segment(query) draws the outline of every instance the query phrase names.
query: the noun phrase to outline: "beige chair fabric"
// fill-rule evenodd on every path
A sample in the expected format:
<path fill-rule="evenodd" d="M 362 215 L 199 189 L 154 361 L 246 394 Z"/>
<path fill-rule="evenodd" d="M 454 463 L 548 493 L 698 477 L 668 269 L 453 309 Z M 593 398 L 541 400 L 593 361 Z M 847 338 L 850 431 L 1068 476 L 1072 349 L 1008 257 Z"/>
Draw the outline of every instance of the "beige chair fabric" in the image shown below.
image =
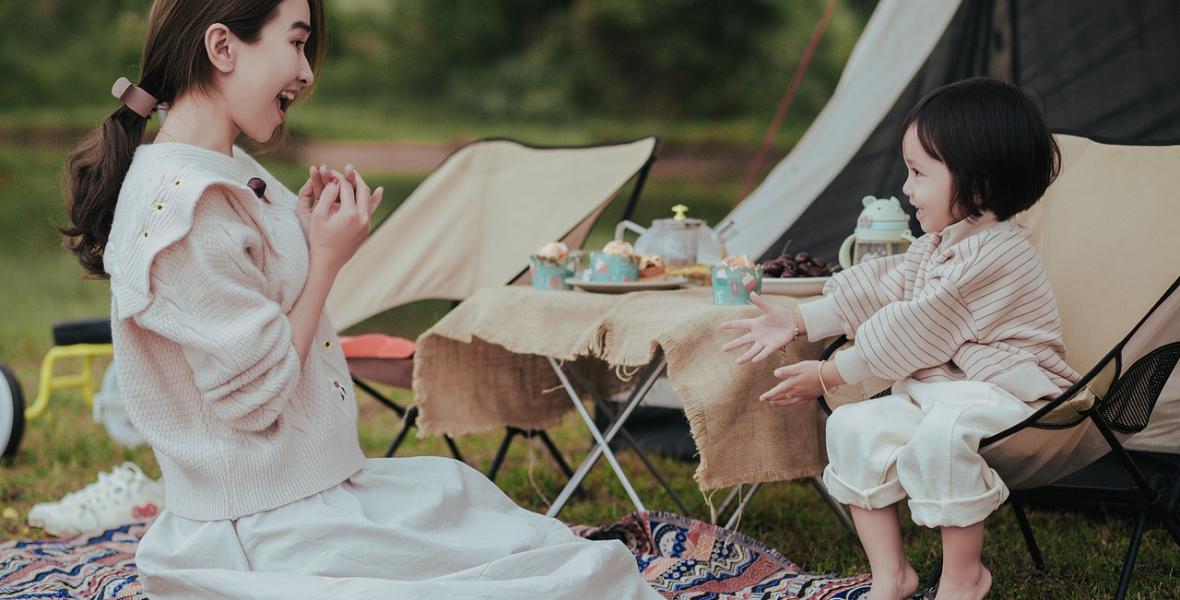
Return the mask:
<path fill-rule="evenodd" d="M 624 144 L 578 148 L 533 148 L 506 139 L 477 142 L 459 149 L 434 171 L 392 215 L 379 226 L 338 276 L 325 308 L 339 331 L 392 307 L 422 299 L 464 299 L 483 287 L 503 285 L 527 268 L 528 256 L 545 243 L 561 239 L 573 247 L 580 246 L 594 220 L 623 185 L 651 159 L 657 140 L 653 136 Z"/>
<path fill-rule="evenodd" d="M 1180 170 L 1180 146 L 1124 146 L 1103 144 L 1077 136 L 1057 135 L 1062 154 L 1061 174 L 1037 206 L 1016 218 L 1032 230 L 1032 241 L 1044 261 L 1061 313 L 1068 362 L 1082 374 L 1089 371 L 1128 334 L 1164 294 L 1180 274 Z M 987 448 L 984 454 L 1013 488 L 1025 488 L 1049 483 L 1094 461 L 1110 449 L 1089 423 L 1063 430 L 1027 429 Z M 1180 452 L 1180 377 L 1173 375 L 1158 403 L 1149 428 L 1128 442 L 1129 446 L 1142 448 L 1141 439 L 1157 449 Z M 1122 355 L 1123 369 L 1160 344 L 1153 345 L 1180 322 L 1179 298 L 1172 298 L 1140 330 Z M 1085 394 L 1042 419 L 1047 422 L 1076 420 L 1077 411 L 1093 400 Z M 1100 396 L 1106 392 L 1114 371 L 1107 371 L 1089 389 Z"/>

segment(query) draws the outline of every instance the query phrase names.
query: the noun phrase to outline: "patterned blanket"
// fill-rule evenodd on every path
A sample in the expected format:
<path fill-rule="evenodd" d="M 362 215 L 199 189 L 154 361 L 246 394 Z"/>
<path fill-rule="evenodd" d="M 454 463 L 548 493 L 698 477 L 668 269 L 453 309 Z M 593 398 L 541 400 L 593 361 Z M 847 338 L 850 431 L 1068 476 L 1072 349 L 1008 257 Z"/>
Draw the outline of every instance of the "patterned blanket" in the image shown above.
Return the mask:
<path fill-rule="evenodd" d="M 571 526 L 578 535 L 593 539 L 619 539 L 630 548 L 643 575 L 652 586 L 669 600 L 828 600 L 860 598 L 868 591 L 868 575 L 841 577 L 803 572 L 783 555 L 742 534 L 677 515 L 664 513 L 635 513 L 609 526 Z M 86 534 L 71 538 L 8 542 L 0 545 L 0 597 L 11 599 L 144 599 L 134 564 L 135 547 L 147 529 L 147 523 L 133 523 L 96 534 Z"/>
<path fill-rule="evenodd" d="M 646 580 L 668 600 L 830 600 L 859 598 L 868 593 L 870 577 L 866 574 L 844 577 L 803 572 L 798 566 L 776 551 L 745 535 L 690 518 L 668 513 L 632 513 L 614 524 L 602 527 L 572 526 L 576 534 L 592 539 L 618 539 L 630 548 Z"/>

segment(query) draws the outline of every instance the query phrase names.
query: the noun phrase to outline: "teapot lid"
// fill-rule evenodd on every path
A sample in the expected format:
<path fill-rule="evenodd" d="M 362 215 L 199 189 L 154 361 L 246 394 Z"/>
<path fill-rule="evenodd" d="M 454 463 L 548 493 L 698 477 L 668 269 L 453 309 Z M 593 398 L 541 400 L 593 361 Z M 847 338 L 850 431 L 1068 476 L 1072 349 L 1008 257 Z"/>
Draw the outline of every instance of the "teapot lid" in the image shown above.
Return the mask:
<path fill-rule="evenodd" d="M 653 219 L 653 227 L 667 228 L 672 229 L 693 229 L 701 227 L 705 225 L 705 221 L 701 219 L 688 218 L 684 215 L 688 212 L 688 207 L 682 204 L 677 204 L 671 208 L 674 214 L 673 218 Z"/>

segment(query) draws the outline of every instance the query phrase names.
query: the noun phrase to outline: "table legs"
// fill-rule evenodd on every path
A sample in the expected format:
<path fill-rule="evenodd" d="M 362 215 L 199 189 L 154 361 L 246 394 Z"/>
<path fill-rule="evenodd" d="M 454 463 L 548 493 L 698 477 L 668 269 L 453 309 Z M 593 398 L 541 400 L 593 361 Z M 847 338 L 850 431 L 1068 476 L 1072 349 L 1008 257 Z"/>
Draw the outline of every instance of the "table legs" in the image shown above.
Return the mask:
<path fill-rule="evenodd" d="M 666 360 L 661 352 L 653 362 L 639 383 L 633 390 L 624 408 L 605 433 L 599 431 L 593 419 L 586 410 L 580 397 L 557 361 L 551 357 L 547 358 L 550 364 L 594 439 L 595 445 L 545 514 L 554 518 L 560 511 L 600 456 L 604 455 L 637 510 L 641 512 L 647 511 L 626 475 L 617 461 L 609 445 L 611 440 L 617 435 L 632 412 L 643 399 L 667 366 Z"/>

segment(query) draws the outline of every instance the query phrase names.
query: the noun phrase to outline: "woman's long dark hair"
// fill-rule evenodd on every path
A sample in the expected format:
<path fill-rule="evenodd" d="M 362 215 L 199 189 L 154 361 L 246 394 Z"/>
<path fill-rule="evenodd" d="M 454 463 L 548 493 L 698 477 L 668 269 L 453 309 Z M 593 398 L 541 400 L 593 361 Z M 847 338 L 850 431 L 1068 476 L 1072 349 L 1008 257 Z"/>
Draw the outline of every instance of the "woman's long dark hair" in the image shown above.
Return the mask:
<path fill-rule="evenodd" d="M 149 14 L 148 31 L 140 64 L 138 85 L 162 103 L 170 103 L 188 91 L 206 91 L 213 78 L 213 69 L 204 46 L 205 31 L 213 24 L 222 23 L 237 37 L 249 43 L 258 41 L 262 28 L 274 17 L 279 0 L 154 0 Z M 65 237 L 65 244 L 91 276 L 105 278 L 103 252 L 108 240 L 119 192 L 137 147 L 142 143 L 148 119 L 121 105 L 71 152 L 65 171 L 65 186 L 67 190 L 67 209 L 72 225 L 58 229 Z M 325 52 L 325 30 L 322 0 L 309 0 L 312 31 L 304 48 L 314 73 L 319 71 Z"/>

